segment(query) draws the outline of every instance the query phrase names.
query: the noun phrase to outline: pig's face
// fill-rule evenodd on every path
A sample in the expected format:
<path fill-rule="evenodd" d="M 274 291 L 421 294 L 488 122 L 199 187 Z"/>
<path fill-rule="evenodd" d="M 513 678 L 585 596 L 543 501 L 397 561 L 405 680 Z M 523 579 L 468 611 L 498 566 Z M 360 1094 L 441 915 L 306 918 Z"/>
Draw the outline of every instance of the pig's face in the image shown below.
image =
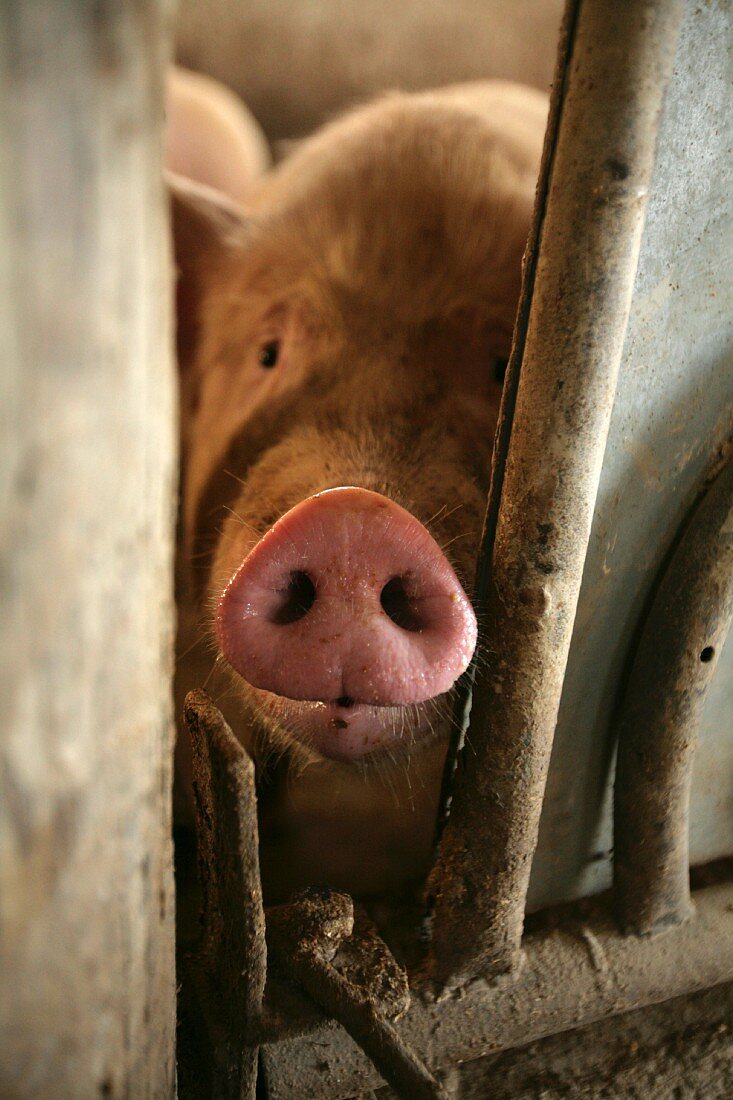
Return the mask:
<path fill-rule="evenodd" d="M 209 566 L 208 603 L 215 617 L 225 591 L 262 538 L 298 504 L 337 486 L 353 486 L 387 497 L 426 526 L 456 573 L 455 596 L 470 588 L 480 531 L 499 388 L 490 375 L 481 387 L 474 366 L 484 358 L 480 336 L 461 318 L 402 332 L 367 325 L 347 313 L 336 323 L 332 313 L 326 326 L 305 302 L 279 299 L 250 320 L 244 313 L 230 387 L 222 370 L 220 402 L 247 377 L 247 413 L 213 472 L 196 510 L 194 552 Z M 260 668 L 249 672 L 245 661 L 237 661 L 233 675 L 244 700 L 270 733 L 340 759 L 360 759 L 382 749 L 392 754 L 436 733 L 444 723 L 446 683 L 414 702 L 404 691 L 392 701 L 387 690 L 377 699 L 348 685 L 309 691 L 308 671 L 322 638 L 323 624 L 314 624 L 319 637 L 313 638 L 309 616 L 297 617 L 298 599 L 303 608 L 314 593 L 297 591 L 297 584 L 290 593 L 296 615 L 274 627 L 303 669 L 268 691 L 248 681 L 269 683 Z M 374 522 L 373 497 L 363 497 L 343 515 L 318 515 L 297 534 L 306 557 L 342 576 L 342 629 L 353 634 L 356 628 L 352 598 L 364 571 L 380 565 L 382 533 L 369 545 L 368 529 Z M 364 523 L 358 534 L 361 565 L 330 560 L 335 549 L 318 545 L 320 539 L 337 543 L 345 537 L 337 523 Z M 270 654 L 268 636 L 252 640 L 265 664 L 284 661 Z M 469 626 L 469 638 L 450 683 L 469 661 L 475 638 Z M 315 572 L 300 560 L 281 564 L 288 576 Z M 279 560 L 292 548 L 278 543 L 273 552 Z M 213 360 L 224 363 L 228 354 L 224 347 Z M 216 327 L 231 340 L 232 325 Z M 387 518 L 398 525 L 402 518 L 397 510 Z M 384 608 L 375 602 L 374 615 L 385 617 Z M 253 577 L 243 597 L 249 600 Z M 221 500 L 228 509 L 222 518 Z"/>
<path fill-rule="evenodd" d="M 183 291 L 182 359 L 184 383 L 185 543 L 212 635 L 249 715 L 269 740 L 334 759 L 363 762 L 414 750 L 447 732 L 451 686 L 471 660 L 476 638 L 475 618 L 468 599 L 476 562 L 500 392 L 495 363 L 508 349 L 529 202 L 500 193 L 511 232 L 497 233 L 497 195 L 487 197 L 477 178 L 460 196 L 461 224 L 450 177 L 418 209 L 430 164 L 406 181 L 394 178 L 405 149 L 394 150 L 395 163 L 372 165 L 386 154 L 374 135 L 354 148 L 357 178 L 343 179 L 327 156 L 304 153 L 289 186 L 288 165 L 253 218 L 241 223 L 199 201 L 177 200 L 177 239 Z M 432 121 L 408 115 L 396 122 L 414 129 L 412 155 L 431 156 Z M 479 229 L 495 240 L 471 240 Z"/>

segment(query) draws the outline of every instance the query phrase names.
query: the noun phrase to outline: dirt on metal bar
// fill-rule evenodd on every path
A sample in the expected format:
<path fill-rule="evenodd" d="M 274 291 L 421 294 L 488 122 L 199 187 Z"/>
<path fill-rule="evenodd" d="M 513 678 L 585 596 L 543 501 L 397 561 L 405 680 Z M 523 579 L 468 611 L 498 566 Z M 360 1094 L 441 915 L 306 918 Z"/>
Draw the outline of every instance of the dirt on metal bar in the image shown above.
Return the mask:
<path fill-rule="evenodd" d="M 615 788 L 614 827 L 614 890 L 617 915 L 623 930 L 639 934 L 655 933 L 690 917 L 689 850 L 689 808 L 692 767 L 706 695 L 733 618 L 733 460 L 712 483 L 687 522 L 659 586 L 638 646 L 618 724 L 619 744 Z"/>
<path fill-rule="evenodd" d="M 392 1021 L 403 1015 L 411 1003 L 406 971 L 396 960 L 362 906 L 355 905 L 348 899 L 353 908 L 353 928 L 348 937 L 341 939 L 332 961 L 335 969 L 361 988 L 367 990 L 378 1013 Z M 293 979 L 292 971 L 278 948 L 279 926 L 282 919 L 281 913 L 290 911 L 291 906 L 279 907 L 266 910 L 269 962 L 263 1016 L 260 1027 L 251 1039 L 258 1045 L 288 1036 L 303 1034 L 322 1020 L 323 1012 Z"/>
<path fill-rule="evenodd" d="M 672 65 L 683 5 L 675 0 L 640 0 L 619 6 L 601 0 L 581 0 L 577 11 L 544 212 L 527 328 L 499 507 L 484 617 L 483 649 L 476 676 L 471 725 L 459 762 L 453 805 L 428 890 L 434 899 L 432 972 L 437 986 L 448 990 L 479 974 L 489 976 L 511 971 L 519 963 L 525 900 L 558 709 L 626 327 L 653 164 L 659 116 Z"/>

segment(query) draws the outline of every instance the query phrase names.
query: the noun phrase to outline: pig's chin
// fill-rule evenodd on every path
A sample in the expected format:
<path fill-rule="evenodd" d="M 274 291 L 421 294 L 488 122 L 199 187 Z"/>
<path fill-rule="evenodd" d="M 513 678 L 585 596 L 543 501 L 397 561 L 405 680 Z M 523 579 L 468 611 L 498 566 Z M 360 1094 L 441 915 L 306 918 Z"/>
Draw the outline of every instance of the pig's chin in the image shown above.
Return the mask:
<path fill-rule="evenodd" d="M 335 703 L 296 701 L 258 689 L 250 689 L 256 698 L 254 709 L 285 738 L 295 743 L 315 759 L 321 758 L 365 767 L 383 760 L 394 760 L 421 749 L 434 741 L 445 725 L 438 716 L 437 699 L 426 705 L 394 706 L 390 707 L 361 704 L 342 706 Z"/>

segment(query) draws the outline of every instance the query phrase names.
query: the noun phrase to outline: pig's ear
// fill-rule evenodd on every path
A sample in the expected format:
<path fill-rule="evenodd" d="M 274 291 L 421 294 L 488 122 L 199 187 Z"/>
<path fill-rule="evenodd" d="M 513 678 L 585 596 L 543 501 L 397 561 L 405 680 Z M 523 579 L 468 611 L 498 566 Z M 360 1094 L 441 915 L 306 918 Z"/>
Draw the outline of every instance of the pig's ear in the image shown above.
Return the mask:
<path fill-rule="evenodd" d="M 246 231 L 246 219 L 242 211 L 226 196 L 211 188 L 168 173 L 167 180 L 170 195 L 176 279 L 176 328 L 179 366 L 184 371 L 195 356 L 206 297 L 220 286 L 231 258 L 242 245 Z"/>

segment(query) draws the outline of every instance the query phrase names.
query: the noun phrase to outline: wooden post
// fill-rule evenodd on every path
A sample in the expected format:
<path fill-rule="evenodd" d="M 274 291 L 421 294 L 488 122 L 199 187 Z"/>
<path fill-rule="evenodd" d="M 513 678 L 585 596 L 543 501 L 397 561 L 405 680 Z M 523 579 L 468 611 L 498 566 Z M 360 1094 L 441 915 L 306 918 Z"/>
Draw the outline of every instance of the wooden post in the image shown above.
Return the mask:
<path fill-rule="evenodd" d="M 175 440 L 170 298 L 171 273 L 160 160 L 168 0 L 6 0 L 0 7 L 0 594 L 0 1095 L 17 1097 L 172 1096 L 175 1091 L 174 1038 L 175 998 L 170 816 L 171 752 L 171 574 Z"/>

